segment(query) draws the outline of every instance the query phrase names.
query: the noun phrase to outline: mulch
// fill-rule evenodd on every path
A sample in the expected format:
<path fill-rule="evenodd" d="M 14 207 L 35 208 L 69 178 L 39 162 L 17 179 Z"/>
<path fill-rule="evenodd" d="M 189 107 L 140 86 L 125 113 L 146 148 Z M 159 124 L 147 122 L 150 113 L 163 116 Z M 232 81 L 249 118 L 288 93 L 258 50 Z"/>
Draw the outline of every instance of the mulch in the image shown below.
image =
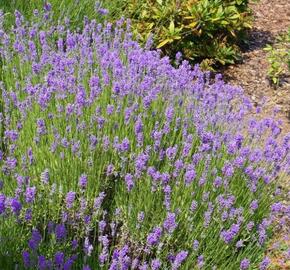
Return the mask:
<path fill-rule="evenodd" d="M 242 62 L 228 67 L 222 71 L 225 80 L 232 84 L 241 86 L 250 97 L 254 104 L 264 104 L 264 112 L 265 116 L 270 116 L 275 108 L 280 110 L 279 116 L 283 122 L 281 127 L 283 134 L 290 133 L 290 73 L 285 76 L 281 85 L 275 88 L 270 82 L 267 77 L 267 73 L 269 66 L 267 59 L 267 54 L 263 49 L 268 44 L 275 44 L 277 35 L 287 31 L 290 24 L 290 0 L 261 0 L 255 1 L 250 4 L 253 11 L 254 18 L 253 27 L 249 34 L 249 40 L 247 45 L 242 54 Z"/>

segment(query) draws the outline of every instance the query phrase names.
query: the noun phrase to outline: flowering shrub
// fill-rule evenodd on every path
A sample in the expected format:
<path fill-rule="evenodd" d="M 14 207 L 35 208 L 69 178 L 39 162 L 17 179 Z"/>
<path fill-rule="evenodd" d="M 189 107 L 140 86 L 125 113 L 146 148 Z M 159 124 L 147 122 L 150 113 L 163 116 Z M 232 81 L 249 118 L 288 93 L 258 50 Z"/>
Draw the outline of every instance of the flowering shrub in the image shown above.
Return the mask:
<path fill-rule="evenodd" d="M 272 119 L 250 120 L 248 114 L 253 108 L 241 89 L 225 84 L 218 74 L 212 83 L 209 74 L 201 72 L 197 66 L 193 68 L 177 54 L 178 68 L 173 68 L 168 57 L 160 58 L 160 52 L 142 49 L 132 40 L 128 21 L 120 20 L 114 25 L 86 21 L 82 32 L 73 32 L 66 26 L 48 24 L 49 18 L 37 15 L 32 23 L 25 22 L 20 13 L 16 12 L 16 24 L 13 31 L 0 30 L 1 76 L 1 91 L 0 212 L 0 269 L 13 269 L 17 264 L 19 269 L 232 269 L 267 268 L 268 258 L 262 258 L 269 230 L 276 215 L 287 212 L 287 208 L 278 201 L 277 179 L 289 171 L 290 135 L 278 141 L 280 123 Z"/>

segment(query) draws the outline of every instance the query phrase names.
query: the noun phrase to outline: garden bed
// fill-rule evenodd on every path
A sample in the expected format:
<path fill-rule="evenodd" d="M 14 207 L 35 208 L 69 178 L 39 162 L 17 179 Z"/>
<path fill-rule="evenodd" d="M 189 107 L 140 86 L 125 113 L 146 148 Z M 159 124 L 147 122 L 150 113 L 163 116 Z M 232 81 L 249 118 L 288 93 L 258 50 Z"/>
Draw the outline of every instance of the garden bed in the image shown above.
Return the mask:
<path fill-rule="evenodd" d="M 223 81 L 219 74 L 212 80 L 209 72 L 202 72 L 197 65 L 192 66 L 177 53 L 174 67 L 168 57 L 161 57 L 160 52 L 142 48 L 132 37 L 129 20 L 121 19 L 115 24 L 99 24 L 95 21 L 86 20 L 83 29 L 73 30 L 68 21 L 62 27 L 51 20 L 51 7 L 46 5 L 43 13 L 35 13 L 33 22 L 28 22 L 16 11 L 15 29 L 1 31 L 1 88 L 0 200 L 0 263 L 1 269 L 95 269 L 140 269 L 177 269 L 266 270 L 270 261 L 267 256 L 268 240 L 272 239 L 276 228 L 287 229 L 288 202 L 280 183 L 289 177 L 290 161 L 290 136 L 281 137 L 281 122 L 261 112 L 258 98 L 248 97 L 250 93 Z M 250 72 L 254 78 L 259 61 L 251 60 L 252 54 L 263 42 L 249 45 L 248 51 Z M 265 37 L 256 29 L 252 36 Z"/>

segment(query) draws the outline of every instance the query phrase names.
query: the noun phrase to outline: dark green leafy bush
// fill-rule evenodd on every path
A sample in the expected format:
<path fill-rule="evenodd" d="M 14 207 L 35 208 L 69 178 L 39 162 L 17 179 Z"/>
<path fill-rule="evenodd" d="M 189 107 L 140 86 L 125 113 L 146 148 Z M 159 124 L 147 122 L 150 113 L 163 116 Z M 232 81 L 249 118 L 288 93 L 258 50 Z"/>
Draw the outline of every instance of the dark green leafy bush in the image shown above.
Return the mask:
<path fill-rule="evenodd" d="M 191 60 L 212 59 L 212 62 L 222 64 L 233 63 L 239 57 L 239 49 L 236 44 L 243 32 L 251 27 L 251 13 L 248 5 L 248 1 L 200 0 L 159 0 L 155 1 L 145 0 L 127 0 L 127 4 L 124 9 L 122 14 L 132 19 L 134 32 L 140 35 L 141 41 L 145 41 L 152 34 L 154 43 L 157 48 L 161 48 L 167 55 L 173 55 L 180 50 L 186 58 Z"/>

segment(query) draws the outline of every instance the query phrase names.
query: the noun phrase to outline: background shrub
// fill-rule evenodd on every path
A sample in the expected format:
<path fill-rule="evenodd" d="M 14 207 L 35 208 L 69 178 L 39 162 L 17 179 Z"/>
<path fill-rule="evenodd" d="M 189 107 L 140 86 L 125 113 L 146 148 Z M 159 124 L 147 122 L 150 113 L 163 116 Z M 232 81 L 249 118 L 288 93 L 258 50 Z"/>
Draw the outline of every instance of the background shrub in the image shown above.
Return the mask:
<path fill-rule="evenodd" d="M 239 57 L 239 49 L 237 45 L 237 41 L 241 41 L 242 34 L 251 27 L 251 12 L 248 6 L 248 1 L 233 1 L 215 0 L 211 1 L 205 0 L 161 0 L 157 1 L 143 0 L 128 0 L 126 5 L 123 10 L 122 14 L 132 19 L 133 30 L 141 36 L 141 40 L 145 41 L 152 33 L 155 46 L 162 49 L 167 55 L 175 55 L 178 51 L 182 52 L 186 59 L 197 61 L 204 59 L 211 59 L 213 63 L 223 64 L 232 63 Z"/>

